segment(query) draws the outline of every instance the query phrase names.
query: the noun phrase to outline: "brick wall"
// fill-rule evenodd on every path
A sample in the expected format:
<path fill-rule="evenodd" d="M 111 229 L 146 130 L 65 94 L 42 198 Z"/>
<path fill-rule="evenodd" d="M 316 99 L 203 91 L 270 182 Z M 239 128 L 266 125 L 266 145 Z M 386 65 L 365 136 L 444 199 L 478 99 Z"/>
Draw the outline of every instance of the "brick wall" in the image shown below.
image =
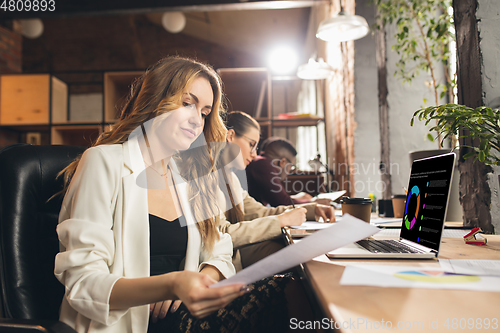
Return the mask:
<path fill-rule="evenodd" d="M 20 73 L 22 70 L 22 37 L 18 34 L 1 26 L 0 27 L 0 74 L 16 73 Z"/>
<path fill-rule="evenodd" d="M 18 73 L 22 72 L 22 37 L 18 34 L 4 27 L 0 26 L 0 75 L 5 74 Z M 18 133 L 4 129 L 0 129 L 0 148 L 13 144 L 18 142 Z"/>

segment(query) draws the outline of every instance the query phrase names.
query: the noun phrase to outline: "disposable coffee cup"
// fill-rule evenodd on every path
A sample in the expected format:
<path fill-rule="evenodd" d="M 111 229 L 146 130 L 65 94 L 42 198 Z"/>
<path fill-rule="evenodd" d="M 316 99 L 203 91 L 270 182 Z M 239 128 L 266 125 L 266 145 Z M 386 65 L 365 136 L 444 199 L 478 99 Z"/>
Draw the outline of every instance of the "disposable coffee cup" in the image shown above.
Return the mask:
<path fill-rule="evenodd" d="M 341 200 L 342 208 L 342 214 L 349 214 L 364 221 L 369 223 L 370 221 L 372 202 L 370 198 L 352 198 L 344 196 Z"/>
<path fill-rule="evenodd" d="M 404 216 L 406 200 L 406 195 L 400 194 L 398 195 L 394 195 L 392 196 L 392 200 L 394 216 L 396 218 L 401 218 Z"/>

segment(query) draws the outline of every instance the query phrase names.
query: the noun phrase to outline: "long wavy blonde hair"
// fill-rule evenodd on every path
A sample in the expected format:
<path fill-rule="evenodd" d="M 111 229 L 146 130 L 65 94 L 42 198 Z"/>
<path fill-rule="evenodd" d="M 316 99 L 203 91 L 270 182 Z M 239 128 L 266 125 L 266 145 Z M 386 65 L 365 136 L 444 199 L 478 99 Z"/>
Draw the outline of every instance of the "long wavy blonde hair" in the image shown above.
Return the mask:
<path fill-rule="evenodd" d="M 125 142 L 133 131 L 147 121 L 167 112 L 175 110 L 182 106 L 182 96 L 195 79 L 202 77 L 208 80 L 211 86 L 214 97 L 212 111 L 205 119 L 203 131 L 207 145 L 195 149 L 200 153 L 179 154 L 175 157 L 181 171 L 181 176 L 185 179 L 189 179 L 188 193 L 191 207 L 197 223 L 205 249 L 211 253 L 215 241 L 220 238 L 217 230 L 218 220 L 215 191 L 217 187 L 215 177 L 204 177 L 202 182 L 200 176 L 213 174 L 214 168 L 214 162 L 220 152 L 217 144 L 210 143 L 225 142 L 226 130 L 220 115 L 223 110 L 223 103 L 220 77 L 212 68 L 195 60 L 178 57 L 168 57 L 161 60 L 150 68 L 139 78 L 133 83 L 128 100 L 121 112 L 120 119 L 108 130 L 101 134 L 92 146 L 107 144 L 120 144 Z M 65 192 L 79 163 L 81 155 L 60 173 L 64 175 L 64 192 Z M 214 212 L 209 218 L 199 218 L 206 215 L 206 210 Z M 209 182 L 214 181 L 214 186 Z"/>

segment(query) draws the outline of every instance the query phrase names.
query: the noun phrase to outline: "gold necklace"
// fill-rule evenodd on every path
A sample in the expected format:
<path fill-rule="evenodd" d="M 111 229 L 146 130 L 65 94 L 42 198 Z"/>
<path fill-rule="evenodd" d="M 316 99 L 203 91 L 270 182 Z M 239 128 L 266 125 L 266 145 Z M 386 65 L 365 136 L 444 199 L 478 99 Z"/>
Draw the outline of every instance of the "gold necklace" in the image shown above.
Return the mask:
<path fill-rule="evenodd" d="M 149 168 L 156 172 L 156 173 L 162 177 L 166 177 L 169 171 L 170 171 L 170 166 L 169 168 L 168 164 L 166 168 L 165 165 L 163 158 L 161 161 L 163 172 L 165 173 L 161 173 L 156 170 L 153 166 L 154 165 L 147 165 L 147 163 L 145 163 L 147 166 Z"/>

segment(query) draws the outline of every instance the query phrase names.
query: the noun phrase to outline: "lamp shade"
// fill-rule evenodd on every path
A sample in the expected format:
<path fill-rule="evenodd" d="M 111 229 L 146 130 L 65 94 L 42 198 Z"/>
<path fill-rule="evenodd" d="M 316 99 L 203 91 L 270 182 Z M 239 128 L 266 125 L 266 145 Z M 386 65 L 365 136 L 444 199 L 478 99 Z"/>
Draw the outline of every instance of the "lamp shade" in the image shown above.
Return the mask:
<path fill-rule="evenodd" d="M 44 30 L 44 26 L 43 23 L 41 19 L 36 18 L 34 19 L 26 19 L 20 20 L 21 26 L 21 34 L 26 37 L 32 39 L 33 39 L 37 38 L 41 36 Z"/>
<path fill-rule="evenodd" d="M 311 57 L 307 63 L 299 66 L 297 73 L 297 76 L 302 79 L 311 80 L 316 80 L 325 79 L 331 74 L 333 70 L 332 70 L 331 66 L 324 62 L 324 61 L 321 57 L 317 62 Z"/>
<path fill-rule="evenodd" d="M 165 29 L 166 30 L 171 33 L 177 33 L 181 32 L 184 28 L 186 24 L 186 18 L 183 12 L 167 12 L 163 14 L 162 19 L 162 24 Z"/>
<path fill-rule="evenodd" d="M 370 30 L 367 22 L 363 17 L 356 15 L 350 15 L 342 9 L 338 14 L 321 22 L 317 32 L 316 37 L 325 41 L 337 41 L 339 42 L 344 41 L 357 40 L 367 35 Z"/>

